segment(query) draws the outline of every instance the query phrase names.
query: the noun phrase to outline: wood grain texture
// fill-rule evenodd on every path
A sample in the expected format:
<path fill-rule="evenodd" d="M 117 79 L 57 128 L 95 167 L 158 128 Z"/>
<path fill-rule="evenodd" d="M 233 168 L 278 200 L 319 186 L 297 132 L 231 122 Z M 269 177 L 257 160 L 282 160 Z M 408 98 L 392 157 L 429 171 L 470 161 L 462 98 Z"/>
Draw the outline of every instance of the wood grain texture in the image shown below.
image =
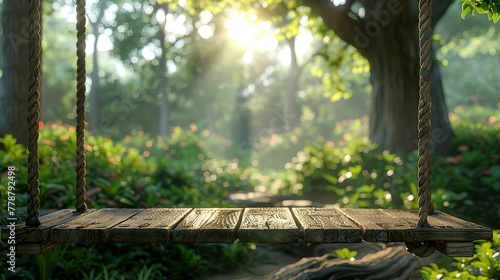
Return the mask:
<path fill-rule="evenodd" d="M 170 242 L 170 233 L 174 226 L 178 224 L 184 216 L 192 210 L 191 208 L 149 208 L 151 209 L 146 209 L 111 228 L 110 233 L 110 242 L 135 243 L 145 243 Z"/>
<path fill-rule="evenodd" d="M 296 223 L 290 210 L 285 207 L 261 207 L 256 207 L 254 208 L 245 208 L 241 224 L 238 232 L 239 242 L 247 243 L 247 242 L 280 243 L 297 243 L 301 239 L 303 235 Z"/>
<path fill-rule="evenodd" d="M 304 233 L 303 241 L 310 243 L 347 243 L 362 242 L 361 228 L 345 216 L 339 209 L 334 208 L 297 207 L 299 208 L 292 208 L 292 212 L 299 223 L 300 226 Z"/>
<path fill-rule="evenodd" d="M 402 218 L 406 215 L 405 211 L 399 210 L 371 209 L 351 209 L 347 208 L 340 210 L 349 218 L 361 227 L 363 231 L 363 240 L 370 242 L 389 242 L 412 241 L 412 233 L 415 229 L 416 223 L 418 217 L 413 216 Z"/>
<path fill-rule="evenodd" d="M 463 241 L 484 240 L 492 240 L 492 230 L 486 227 L 454 217 L 441 211 L 435 211 L 434 214 L 428 216 L 428 220 L 432 228 L 420 228 L 416 229 L 414 238 L 417 240 L 441 240 L 463 242 Z M 412 211 L 414 215 L 418 215 L 417 211 Z"/>
<path fill-rule="evenodd" d="M 195 208 L 172 230 L 172 242 L 187 243 L 211 243 L 215 242 L 228 243 L 233 243 L 236 239 L 236 231 L 243 209 L 241 208 Z"/>
<path fill-rule="evenodd" d="M 474 254 L 474 243 L 472 242 L 451 242 L 440 241 L 436 242 L 436 249 L 442 253 L 450 257 L 472 257 Z"/>
<path fill-rule="evenodd" d="M 16 245 L 16 254 L 19 255 L 38 255 L 50 250 L 58 245 L 59 245 L 59 243 L 47 242 L 43 243 L 20 243 Z"/>
<path fill-rule="evenodd" d="M 86 212 L 82 213 L 76 213 L 74 209 L 63 209 L 40 217 L 41 226 L 35 228 L 33 227 L 26 227 L 24 222 L 20 223 L 16 225 L 16 243 L 29 242 L 44 242 L 48 241 L 50 230 L 51 228 L 82 217 L 91 213 L 95 211 L 95 209 L 91 209 Z M 2 230 L 2 240 L 6 239 L 9 232 Z"/>
<path fill-rule="evenodd" d="M 144 209 L 118 209 L 104 208 L 96 211 L 80 218 L 52 228 L 50 232 L 50 241 L 54 242 L 77 243 L 105 243 L 110 241 L 110 229 L 114 226 L 124 221 L 142 211 Z"/>
<path fill-rule="evenodd" d="M 36 228 L 26 227 L 24 223 L 16 224 L 16 241 L 21 254 L 37 254 L 57 243 L 94 243 L 117 242 L 140 243 L 165 242 L 192 243 L 232 242 L 275 243 L 292 243 L 301 242 L 318 243 L 361 242 L 361 237 L 367 242 L 393 242 L 436 241 L 439 251 L 452 256 L 468 256 L 473 253 L 472 241 L 492 238 L 492 230 L 438 211 L 428 217 L 431 228 L 417 228 L 418 211 L 413 211 L 374 209 L 349 209 L 302 207 L 270 207 L 266 208 L 250 207 L 246 208 L 164 208 L 142 209 L 110 209 L 90 210 L 86 213 L 76 214 L 73 209 L 65 209 L 41 217 L 42 226 Z M 1 238 L 6 239 L 11 232 L 4 225 Z"/>

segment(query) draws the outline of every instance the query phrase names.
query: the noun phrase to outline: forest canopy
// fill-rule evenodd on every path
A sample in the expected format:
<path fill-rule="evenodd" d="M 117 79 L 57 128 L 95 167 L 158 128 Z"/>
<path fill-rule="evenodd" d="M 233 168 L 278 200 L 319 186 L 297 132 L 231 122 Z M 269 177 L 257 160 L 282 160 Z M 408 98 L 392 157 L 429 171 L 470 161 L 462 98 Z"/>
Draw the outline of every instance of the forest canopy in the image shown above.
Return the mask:
<path fill-rule="evenodd" d="M 168 136 L 175 127 L 196 128 L 197 132 L 227 139 L 226 147 L 233 147 L 237 152 L 220 152 L 225 156 L 252 153 L 275 141 L 263 140 L 269 138 L 281 141 L 285 134 L 301 128 L 312 127 L 321 132 L 321 139 L 331 138 L 337 124 L 343 121 L 356 121 L 355 134 L 366 135 L 383 149 L 410 151 L 415 148 L 418 65 L 415 14 L 407 6 L 417 2 L 379 1 L 373 6 L 370 1 L 188 1 L 157 1 L 103 0 L 87 2 L 88 23 L 87 50 L 88 57 L 87 108 L 88 128 L 94 133 L 119 139 L 131 132 L 139 131 L 152 136 Z M 460 15 L 462 11 L 496 14 L 496 1 L 433 1 L 435 66 L 433 89 L 433 122 L 437 149 L 445 153 L 453 132 L 446 114 L 458 106 L 476 104 L 495 107 L 498 101 L 494 94 L 497 81 L 493 67 L 488 63 L 497 53 L 498 33 L 486 16 L 476 16 L 461 20 Z M 74 117 L 73 103 L 74 37 L 74 4 L 70 1 L 45 1 L 43 26 L 44 68 L 41 120 L 71 123 Z M 14 54 L 25 49 L 12 49 L 12 38 L 7 36 L 3 46 L 2 73 L 9 73 L 8 63 L 19 65 Z M 17 106 L 6 106 L 2 112 L 7 116 L 1 119 L 11 128 L 0 124 L 0 136 L 8 132 L 25 131 L 24 122 L 9 121 L 8 112 Z M 2 104 L 15 104 L 9 100 L 20 100 L 20 96 L 7 96 L 12 90 L 2 90 Z M 10 87 L 7 77 L 24 77 L 10 74 L 2 77 L 4 87 Z M 14 34 L 4 25 L 2 35 Z M 286 156 L 294 155 L 292 150 Z"/>

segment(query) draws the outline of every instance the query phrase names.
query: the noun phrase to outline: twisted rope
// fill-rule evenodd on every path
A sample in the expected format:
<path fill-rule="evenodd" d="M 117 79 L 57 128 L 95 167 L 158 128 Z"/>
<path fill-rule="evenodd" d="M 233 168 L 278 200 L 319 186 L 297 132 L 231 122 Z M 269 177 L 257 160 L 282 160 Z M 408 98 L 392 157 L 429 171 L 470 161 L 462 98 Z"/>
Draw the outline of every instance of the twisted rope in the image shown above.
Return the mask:
<path fill-rule="evenodd" d="M 419 141 L 418 145 L 419 159 L 418 163 L 419 213 L 418 227 L 429 227 L 427 216 L 434 211 L 431 201 L 430 181 L 431 173 L 431 135 L 430 131 L 431 121 L 431 102 L 430 79 L 432 62 L 431 37 L 432 33 L 431 28 L 431 0 L 419 0 L 419 37 L 420 59 L 420 78 L 419 82 L 420 88 L 419 94 L 418 117 L 418 135 Z"/>
<path fill-rule="evenodd" d="M 431 136 L 430 132 L 431 118 L 431 100 L 430 81 L 432 61 L 431 37 L 432 33 L 431 28 L 431 0 L 418 0 L 419 16 L 419 22 L 418 26 L 419 30 L 420 67 L 418 116 L 418 151 L 419 155 L 418 168 L 418 199 L 419 207 L 417 227 L 431 227 L 427 219 L 428 215 L 433 213 L 434 209 L 431 200 L 430 180 L 431 174 Z M 412 243 L 407 243 L 408 250 L 418 256 L 423 257 L 431 255 L 435 249 L 435 244 L 432 242 L 414 242 Z"/>
<path fill-rule="evenodd" d="M 41 17 L 40 12 L 41 8 L 41 4 L 40 0 L 29 0 L 29 6 L 30 27 L 29 30 L 29 80 L 28 103 L 28 116 L 27 120 L 29 133 L 28 148 L 28 205 L 27 209 L 28 215 L 26 225 L 32 227 L 36 227 L 41 224 L 39 218 L 40 214 L 39 210 L 40 206 L 39 171 L 38 146 L 39 130 L 40 108 L 40 72 L 41 36 L 40 32 L 41 28 L 40 23 Z"/>
<path fill-rule="evenodd" d="M 85 58 L 85 50 L 86 46 L 85 41 L 85 29 L 86 21 L 85 0 L 77 0 L 76 10 L 77 14 L 77 44 L 77 73 L 76 77 L 77 81 L 77 93 L 76 112 L 77 116 L 76 135 L 76 212 L 83 212 L 87 210 L 85 191 L 86 181 L 85 177 L 86 169 L 86 163 L 84 147 L 85 113 L 84 108 L 86 87 L 85 84 L 86 79 Z"/>

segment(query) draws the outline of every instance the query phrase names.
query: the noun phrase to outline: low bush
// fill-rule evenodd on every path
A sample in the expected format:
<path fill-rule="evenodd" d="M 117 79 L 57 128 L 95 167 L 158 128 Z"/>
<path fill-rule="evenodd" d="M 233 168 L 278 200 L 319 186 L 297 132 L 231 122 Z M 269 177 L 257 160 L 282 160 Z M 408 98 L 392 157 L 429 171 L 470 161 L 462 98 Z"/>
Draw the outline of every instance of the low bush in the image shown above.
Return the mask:
<path fill-rule="evenodd" d="M 272 190 L 283 193 L 304 193 L 320 190 L 333 191 L 337 197 L 335 202 L 342 206 L 374 208 L 394 208 L 417 209 L 417 154 L 399 155 L 381 150 L 364 138 L 344 132 L 342 124 L 333 134 L 341 136 L 344 140 L 311 142 L 297 152 L 296 156 L 284 165 L 285 171 L 261 170 L 263 166 L 271 163 L 282 150 L 299 148 L 294 143 L 306 143 L 309 130 L 297 130 L 284 134 L 282 142 L 277 141 L 271 149 L 256 156 L 257 166 L 247 167 L 238 160 L 217 160 L 206 144 L 203 133 L 196 133 L 196 129 L 187 130 L 175 129 L 170 138 L 149 138 L 137 131 L 118 143 L 101 136 L 87 135 L 85 147 L 87 159 L 87 201 L 90 208 L 113 207 L 218 207 L 233 206 L 226 200 L 230 191 Z M 144 274 L 174 278 L 191 278 L 220 271 L 225 266 L 235 267 L 238 260 L 246 261 L 250 247 L 241 245 L 202 245 L 156 244 L 133 246 L 129 244 L 115 244 L 104 247 L 97 245 L 66 245 L 48 253 L 33 262 L 33 258 L 24 257 L 19 259 L 19 267 L 24 267 L 27 280 L 34 277 L 30 271 L 57 271 L 57 276 L 64 277 L 65 273 L 78 271 L 83 278 L 98 275 L 105 272 L 122 276 Z M 433 156 L 432 169 L 432 199 L 436 208 L 468 220 L 495 228 L 500 228 L 500 145 L 500 123 L 495 116 L 477 118 L 474 123 L 452 118 L 456 136 L 451 143 L 452 154 L 448 157 Z M 74 128 L 57 124 L 47 124 L 41 129 L 39 153 L 42 208 L 73 208 L 75 193 L 75 143 Z M 0 153 L 0 192 L 6 193 L 8 183 L 7 166 L 16 166 L 16 206 L 25 208 L 27 197 L 27 151 L 10 136 L 0 138 L 4 148 Z M 1 200 L 0 207 L 7 209 L 6 200 Z M 465 266 L 473 265 L 478 260 L 470 260 Z M 480 251 L 491 252 L 485 246 Z M 58 261 L 47 261 L 52 258 Z"/>
<path fill-rule="evenodd" d="M 314 123 L 311 121 L 307 122 L 300 127 L 281 133 L 271 133 L 266 137 L 261 137 L 255 145 L 255 151 L 252 156 L 255 165 L 262 169 L 266 169 L 273 168 L 281 171 L 287 162 L 306 146 L 320 146 L 329 141 L 335 143 L 342 147 L 348 142 L 354 139 L 360 139 L 366 134 L 367 128 L 367 118 L 361 118 L 363 119 L 345 120 L 335 123 Z"/>
<path fill-rule="evenodd" d="M 473 257 L 465 258 L 459 258 L 447 259 L 442 262 L 441 266 L 435 263 L 422 268 L 421 272 L 422 278 L 426 280 L 443 279 L 466 279 L 479 280 L 500 279 L 500 230 L 493 231 L 494 232 L 492 241 L 480 241 L 475 243 L 475 253 Z"/>
<path fill-rule="evenodd" d="M 146 139 L 140 142 L 138 138 L 130 141 L 141 145 L 134 147 L 116 143 L 106 137 L 86 135 L 85 149 L 87 165 L 87 203 L 90 208 L 115 207 L 133 208 L 152 207 L 233 207 L 227 200 L 229 186 L 233 185 L 241 175 L 237 164 L 200 160 L 210 158 L 195 134 L 176 131 L 170 140 Z M 35 272 L 56 279 L 67 277 L 87 278 L 116 276 L 131 279 L 140 274 L 149 275 L 150 279 L 167 276 L 171 279 L 190 279 L 234 269 L 245 263 L 249 255 L 250 245 L 238 244 L 185 245 L 179 244 L 159 244 L 137 245 L 129 244 L 79 245 L 64 245 L 35 258 L 26 256 L 18 257 L 16 266 L 20 268 L 18 276 L 28 279 L 35 279 Z M 76 141 L 73 127 L 56 124 L 47 124 L 40 130 L 40 173 L 41 209 L 73 208 L 75 192 L 75 153 Z M 8 183 L 7 172 L 8 166 L 16 166 L 16 206 L 21 209 L 27 205 L 27 151 L 10 136 L 0 139 L 5 148 L 0 151 L 0 191 L 5 194 Z M 1 208 L 6 209 L 6 200 L 1 200 Z M 162 150 L 164 153 L 152 153 L 153 149 Z M 2 244 L 1 252 L 5 252 L 6 244 Z M 2 266 L 6 253 L 2 253 Z"/>
<path fill-rule="evenodd" d="M 399 156 L 378 149 L 375 144 L 370 144 L 367 139 L 349 141 L 346 147 L 335 147 L 332 141 L 320 147 L 307 146 L 294 157 L 285 167 L 295 173 L 298 182 L 303 186 L 302 191 L 307 192 L 322 190 L 329 190 L 335 193 L 338 198 L 337 203 L 343 206 L 366 208 L 372 207 L 411 208 L 415 207 L 415 200 L 416 184 L 407 178 L 413 175 L 413 170 L 409 168 L 409 164 L 415 160 L 413 155 L 406 160 Z"/>
<path fill-rule="evenodd" d="M 288 192 L 292 192 L 291 185 L 302 185 L 301 192 L 309 192 L 317 190 L 332 190 L 337 196 L 337 203 L 342 206 L 373 208 L 393 208 L 414 209 L 418 208 L 417 169 L 418 156 L 416 152 L 406 155 L 397 155 L 381 150 L 364 138 L 357 140 L 352 138 L 346 146 L 339 146 L 327 141 L 324 145 L 307 146 L 302 150 L 284 166 L 295 175 L 286 184 Z M 474 222 L 496 228 L 500 228 L 500 204 L 500 145 L 500 136 L 498 132 L 500 124 L 496 119 L 488 118 L 485 123 L 471 123 L 463 122 L 455 125 L 455 136 L 451 144 L 452 155 L 448 157 L 433 156 L 431 184 L 433 202 L 438 209 Z"/>

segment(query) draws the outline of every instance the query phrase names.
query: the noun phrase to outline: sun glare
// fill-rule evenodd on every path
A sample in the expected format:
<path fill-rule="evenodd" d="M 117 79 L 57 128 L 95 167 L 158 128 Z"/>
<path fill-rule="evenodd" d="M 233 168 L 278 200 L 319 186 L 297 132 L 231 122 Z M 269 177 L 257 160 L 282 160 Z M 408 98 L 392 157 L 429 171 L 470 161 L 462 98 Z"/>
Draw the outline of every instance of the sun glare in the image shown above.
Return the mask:
<path fill-rule="evenodd" d="M 230 13 L 229 17 L 226 21 L 226 27 L 228 31 L 228 36 L 243 48 L 254 50 L 266 50 L 275 49 L 278 44 L 271 31 L 271 27 L 270 23 L 262 22 L 257 22 L 255 15 L 249 17 L 242 13 L 234 11 Z"/>

